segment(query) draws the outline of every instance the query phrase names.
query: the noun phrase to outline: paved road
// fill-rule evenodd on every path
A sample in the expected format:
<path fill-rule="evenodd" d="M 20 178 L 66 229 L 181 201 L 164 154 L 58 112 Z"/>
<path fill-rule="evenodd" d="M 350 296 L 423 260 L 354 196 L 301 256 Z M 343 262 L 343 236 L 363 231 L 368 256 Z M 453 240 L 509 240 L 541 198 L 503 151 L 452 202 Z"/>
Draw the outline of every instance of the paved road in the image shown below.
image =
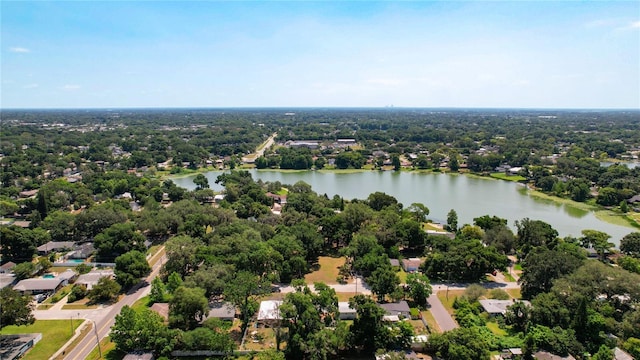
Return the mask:
<path fill-rule="evenodd" d="M 357 277 L 356 280 L 347 284 L 329 284 L 328 286 L 334 289 L 338 293 L 347 293 L 358 294 L 371 295 L 371 291 L 368 285 L 359 277 Z M 288 293 L 295 292 L 295 288 L 291 286 L 280 286 L 279 288 L 281 293 Z M 310 289 L 315 292 L 314 284 L 308 284 Z"/>
<path fill-rule="evenodd" d="M 92 322 L 94 327 L 92 332 L 84 337 L 78 344 L 65 358 L 65 360 L 77 360 L 86 359 L 91 351 L 97 346 L 96 333 L 100 341 L 108 335 L 115 321 L 116 316 L 125 305 L 131 306 L 134 302 L 148 294 L 150 290 L 150 283 L 159 273 L 163 264 L 166 260 L 163 247 L 155 256 L 162 256 L 158 262 L 153 266 L 151 274 L 146 278 L 147 284 L 146 286 L 139 285 L 135 287 L 122 299 L 117 303 L 113 305 L 88 314 L 86 318 Z M 70 311 L 75 313 L 76 311 Z"/>
<path fill-rule="evenodd" d="M 447 311 L 441 302 L 438 298 L 435 290 L 432 295 L 427 299 L 430 309 L 429 309 L 440 329 L 443 332 L 452 330 L 458 327 L 458 325 Z"/>

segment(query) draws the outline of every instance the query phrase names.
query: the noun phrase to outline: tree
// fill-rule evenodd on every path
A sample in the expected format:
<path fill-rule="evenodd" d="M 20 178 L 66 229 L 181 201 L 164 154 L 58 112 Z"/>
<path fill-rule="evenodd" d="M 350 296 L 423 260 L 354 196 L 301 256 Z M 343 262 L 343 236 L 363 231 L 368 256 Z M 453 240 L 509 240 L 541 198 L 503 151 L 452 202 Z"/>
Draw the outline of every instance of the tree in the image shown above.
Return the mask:
<path fill-rule="evenodd" d="M 16 280 L 21 280 L 29 278 L 33 276 L 36 271 L 36 268 L 34 263 L 30 262 L 25 262 L 23 263 L 17 264 L 12 270 L 14 275 L 16 276 Z"/>
<path fill-rule="evenodd" d="M 377 211 L 381 211 L 383 208 L 391 206 L 403 206 L 399 204 L 396 198 L 392 196 L 382 192 L 374 192 L 369 195 L 367 199 L 367 203 L 373 210 Z"/>
<path fill-rule="evenodd" d="M 183 333 L 181 340 L 181 348 L 188 350 L 204 350 L 221 352 L 229 354 L 235 349 L 235 343 L 228 333 L 222 331 L 218 331 L 205 327 L 198 327 L 198 328 Z"/>
<path fill-rule="evenodd" d="M 125 353 L 133 351 L 152 351 L 157 355 L 166 355 L 172 351 L 176 343 L 177 334 L 173 331 L 169 330 L 162 317 L 157 313 L 147 308 L 142 308 L 137 312 L 126 304 L 116 316 L 114 324 L 111 329 L 110 338 L 116 345 L 116 349 Z"/>
<path fill-rule="evenodd" d="M 367 283 L 370 285 L 372 293 L 375 294 L 380 302 L 385 302 L 385 295 L 393 294 L 398 288 L 400 281 L 394 270 L 389 266 L 376 269 L 367 279 Z"/>
<path fill-rule="evenodd" d="M 517 301 L 512 305 L 508 307 L 505 316 L 505 323 L 512 326 L 516 331 L 521 332 L 526 332 L 528 326 L 530 322 L 530 307 L 526 303 L 521 301 Z"/>
<path fill-rule="evenodd" d="M 205 296 L 205 290 L 200 288 L 191 288 L 180 286 L 174 293 L 169 305 L 169 320 L 170 326 L 180 328 L 184 330 L 194 329 L 199 323 L 205 319 L 209 312 L 208 300 Z"/>
<path fill-rule="evenodd" d="M 0 290 L 0 328 L 11 325 L 29 325 L 34 323 L 35 319 L 32 313 L 35 306 L 30 295 L 23 295 L 9 287 L 5 287 Z"/>
<path fill-rule="evenodd" d="M 399 157 L 397 154 L 393 154 L 391 157 L 392 164 L 394 168 L 395 171 L 399 171 L 401 168 L 401 162 Z"/>
<path fill-rule="evenodd" d="M 246 328 L 251 318 L 258 309 L 258 303 L 256 299 L 262 294 L 270 292 L 270 283 L 256 275 L 246 271 L 238 271 L 233 278 L 229 280 L 224 291 L 224 295 L 225 299 L 231 302 L 240 309 L 240 317 L 242 321 L 242 333 Z"/>
<path fill-rule="evenodd" d="M 478 217 L 473 219 L 475 225 L 479 226 L 481 228 L 485 231 L 498 227 L 506 227 L 507 223 L 507 219 L 500 218 L 496 216 L 482 215 L 484 216 Z"/>
<path fill-rule="evenodd" d="M 519 280 L 523 297 L 527 299 L 531 299 L 538 294 L 550 291 L 554 281 L 562 276 L 570 274 L 582 265 L 584 258 L 574 254 L 543 248 L 538 248 L 527 255 L 523 262 L 523 272 Z"/>
<path fill-rule="evenodd" d="M 634 232 L 625 236 L 621 239 L 620 246 L 620 250 L 625 254 L 636 258 L 640 258 L 640 232 Z"/>
<path fill-rule="evenodd" d="M 508 254 L 513 252 L 516 242 L 515 237 L 513 233 L 510 229 L 503 225 L 498 225 L 489 229 L 485 231 L 484 235 L 482 238 L 483 243 L 489 246 L 493 246 L 499 251 L 504 254 Z"/>
<path fill-rule="evenodd" d="M 179 274 L 182 277 L 184 277 L 196 269 L 197 265 L 196 256 L 200 248 L 204 245 L 201 240 L 193 238 L 190 236 L 183 235 L 174 237 L 167 241 L 165 247 L 167 259 L 163 271 L 168 274 L 175 273 Z"/>
<path fill-rule="evenodd" d="M 545 222 L 538 220 L 530 220 L 529 218 L 525 218 L 515 223 L 517 229 L 516 246 L 521 258 L 524 258 L 534 247 L 545 246 L 549 249 L 553 249 L 557 243 L 558 232 Z"/>
<path fill-rule="evenodd" d="M 2 239 L 2 247 L 1 251 L 2 257 L 2 261 L 5 262 L 12 261 L 16 263 L 31 261 L 36 251 L 36 243 L 34 243 L 33 239 L 28 236 L 27 231 L 15 226 L 2 226 L 0 229 L 0 239 Z"/>
<path fill-rule="evenodd" d="M 411 297 L 416 305 L 421 308 L 425 309 L 427 305 L 427 298 L 432 294 L 432 288 L 430 284 L 429 279 L 424 275 L 420 273 L 411 273 L 407 275 L 407 281 L 408 293 Z"/>
<path fill-rule="evenodd" d="M 475 360 L 488 359 L 490 356 L 490 349 L 487 337 L 481 334 L 478 327 L 473 327 L 469 328 L 457 328 L 451 331 L 440 334 L 437 333 L 430 335 L 427 345 L 427 350 L 433 353 L 439 358 L 446 360 Z"/>
<path fill-rule="evenodd" d="M 581 239 L 582 245 L 583 247 L 592 248 L 597 252 L 599 257 L 601 261 L 604 261 L 606 255 L 615 245 L 607 240 L 611 237 L 611 236 L 603 232 L 594 230 L 582 230 L 583 237 Z"/>
<path fill-rule="evenodd" d="M 115 260 L 115 274 L 117 282 L 125 289 L 127 289 L 134 285 L 142 278 L 146 277 L 151 272 L 151 268 L 148 263 L 144 254 L 138 251 L 134 250 L 118 256 Z"/>
<path fill-rule="evenodd" d="M 412 203 L 407 209 L 413 216 L 416 221 L 420 223 L 424 222 L 429 214 L 430 212 L 429 208 L 424 205 L 425 204 L 417 203 Z"/>
<path fill-rule="evenodd" d="M 457 232 L 458 228 L 458 217 L 457 212 L 453 209 L 452 209 L 448 212 L 447 217 L 447 228 L 448 230 L 453 232 Z"/>
<path fill-rule="evenodd" d="M 166 286 L 162 281 L 160 277 L 156 277 L 152 280 L 150 294 L 149 296 L 151 303 L 161 303 L 165 301 L 166 293 Z"/>
<path fill-rule="evenodd" d="M 201 174 L 196 175 L 194 179 L 193 178 L 193 183 L 196 185 L 198 190 L 202 189 L 209 188 L 209 184 L 208 180 L 204 175 L 200 173 Z"/>
<path fill-rule="evenodd" d="M 145 252 L 145 236 L 136 231 L 134 223 L 121 223 L 112 225 L 94 237 L 94 244 L 97 249 L 97 256 L 100 261 L 114 261 L 119 256 L 133 250 L 141 252 Z"/>
<path fill-rule="evenodd" d="M 377 349 L 386 348 L 389 342 L 389 329 L 382 321 L 385 311 L 380 307 L 369 297 L 362 295 L 357 295 L 349 300 L 350 307 L 356 309 L 358 315 L 350 328 L 350 343 L 353 347 L 358 348 L 365 352 L 371 353 Z"/>
<path fill-rule="evenodd" d="M 121 286 L 114 280 L 108 277 L 103 277 L 99 279 L 97 284 L 93 286 L 91 290 L 90 289 L 87 296 L 91 301 L 92 303 L 107 302 L 112 302 L 116 300 L 121 289 Z"/>

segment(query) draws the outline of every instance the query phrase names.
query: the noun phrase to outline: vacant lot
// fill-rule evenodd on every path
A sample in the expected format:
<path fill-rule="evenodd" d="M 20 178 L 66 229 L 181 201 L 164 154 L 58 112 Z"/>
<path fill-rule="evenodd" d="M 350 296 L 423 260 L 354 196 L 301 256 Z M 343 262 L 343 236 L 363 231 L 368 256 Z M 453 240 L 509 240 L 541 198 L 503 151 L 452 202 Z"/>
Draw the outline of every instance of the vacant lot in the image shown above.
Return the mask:
<path fill-rule="evenodd" d="M 44 360 L 48 359 L 72 337 L 72 324 L 73 326 L 73 332 L 83 321 L 73 320 L 37 320 L 34 324 L 27 326 L 8 326 L 3 328 L 0 332 L 1 335 L 28 333 L 42 333 L 42 339 L 22 358 L 26 360 Z"/>
<path fill-rule="evenodd" d="M 339 272 L 339 267 L 345 264 L 346 259 L 343 257 L 319 257 L 318 263 L 319 267 L 316 271 L 310 273 L 305 276 L 305 282 L 308 284 L 312 284 L 316 282 L 322 282 L 326 284 L 338 284 L 337 279 Z"/>

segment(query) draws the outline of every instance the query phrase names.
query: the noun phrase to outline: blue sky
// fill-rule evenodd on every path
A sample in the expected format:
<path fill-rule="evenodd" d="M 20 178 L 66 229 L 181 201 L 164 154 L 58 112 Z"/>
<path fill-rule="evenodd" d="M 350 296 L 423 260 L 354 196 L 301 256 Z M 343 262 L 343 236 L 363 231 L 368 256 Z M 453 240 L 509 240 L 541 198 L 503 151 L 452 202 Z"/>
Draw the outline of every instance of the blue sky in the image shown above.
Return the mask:
<path fill-rule="evenodd" d="M 285 2 L 208 1 L 188 2 L 151 1 L 121 2 L 1 1 L 1 108 L 172 107 L 380 107 L 384 106 L 415 107 L 640 108 L 640 1 L 435 2 L 379 2 L 357 1 Z"/>

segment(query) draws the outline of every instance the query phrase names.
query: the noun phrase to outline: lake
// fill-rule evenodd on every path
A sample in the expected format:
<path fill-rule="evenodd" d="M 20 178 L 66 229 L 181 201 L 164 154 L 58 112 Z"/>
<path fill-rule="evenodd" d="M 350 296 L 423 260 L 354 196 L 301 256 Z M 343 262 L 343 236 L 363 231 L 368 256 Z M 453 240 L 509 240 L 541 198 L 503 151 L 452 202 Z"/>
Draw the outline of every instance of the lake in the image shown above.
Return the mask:
<path fill-rule="evenodd" d="M 249 170 L 255 180 L 274 182 L 279 181 L 283 184 L 293 184 L 299 181 L 303 181 L 311 185 L 314 191 L 320 194 L 326 194 L 331 198 L 335 193 L 347 199 L 366 199 L 369 194 L 378 191 L 392 195 L 406 207 L 415 202 L 425 204 L 430 210 L 429 218 L 446 223 L 446 215 L 452 208 L 458 213 L 458 224 L 473 223 L 473 218 L 485 215 L 493 215 L 507 219 L 510 229 L 515 229 L 515 221 L 527 217 L 531 219 L 545 221 L 554 227 L 562 237 L 570 235 L 579 237 L 583 229 L 590 229 L 602 231 L 612 236 L 611 241 L 618 245 L 622 237 L 636 230 L 632 228 L 612 224 L 599 220 L 593 212 L 580 209 L 571 206 L 529 196 L 525 187 L 517 183 L 452 174 L 382 171 L 368 171 L 348 173 L 313 171 L 291 172 L 260 170 Z M 177 185 L 190 190 L 195 188 L 193 181 L 194 175 L 172 179 Z M 224 189 L 214 182 L 221 171 L 212 171 L 205 174 L 212 189 L 219 191 Z"/>

